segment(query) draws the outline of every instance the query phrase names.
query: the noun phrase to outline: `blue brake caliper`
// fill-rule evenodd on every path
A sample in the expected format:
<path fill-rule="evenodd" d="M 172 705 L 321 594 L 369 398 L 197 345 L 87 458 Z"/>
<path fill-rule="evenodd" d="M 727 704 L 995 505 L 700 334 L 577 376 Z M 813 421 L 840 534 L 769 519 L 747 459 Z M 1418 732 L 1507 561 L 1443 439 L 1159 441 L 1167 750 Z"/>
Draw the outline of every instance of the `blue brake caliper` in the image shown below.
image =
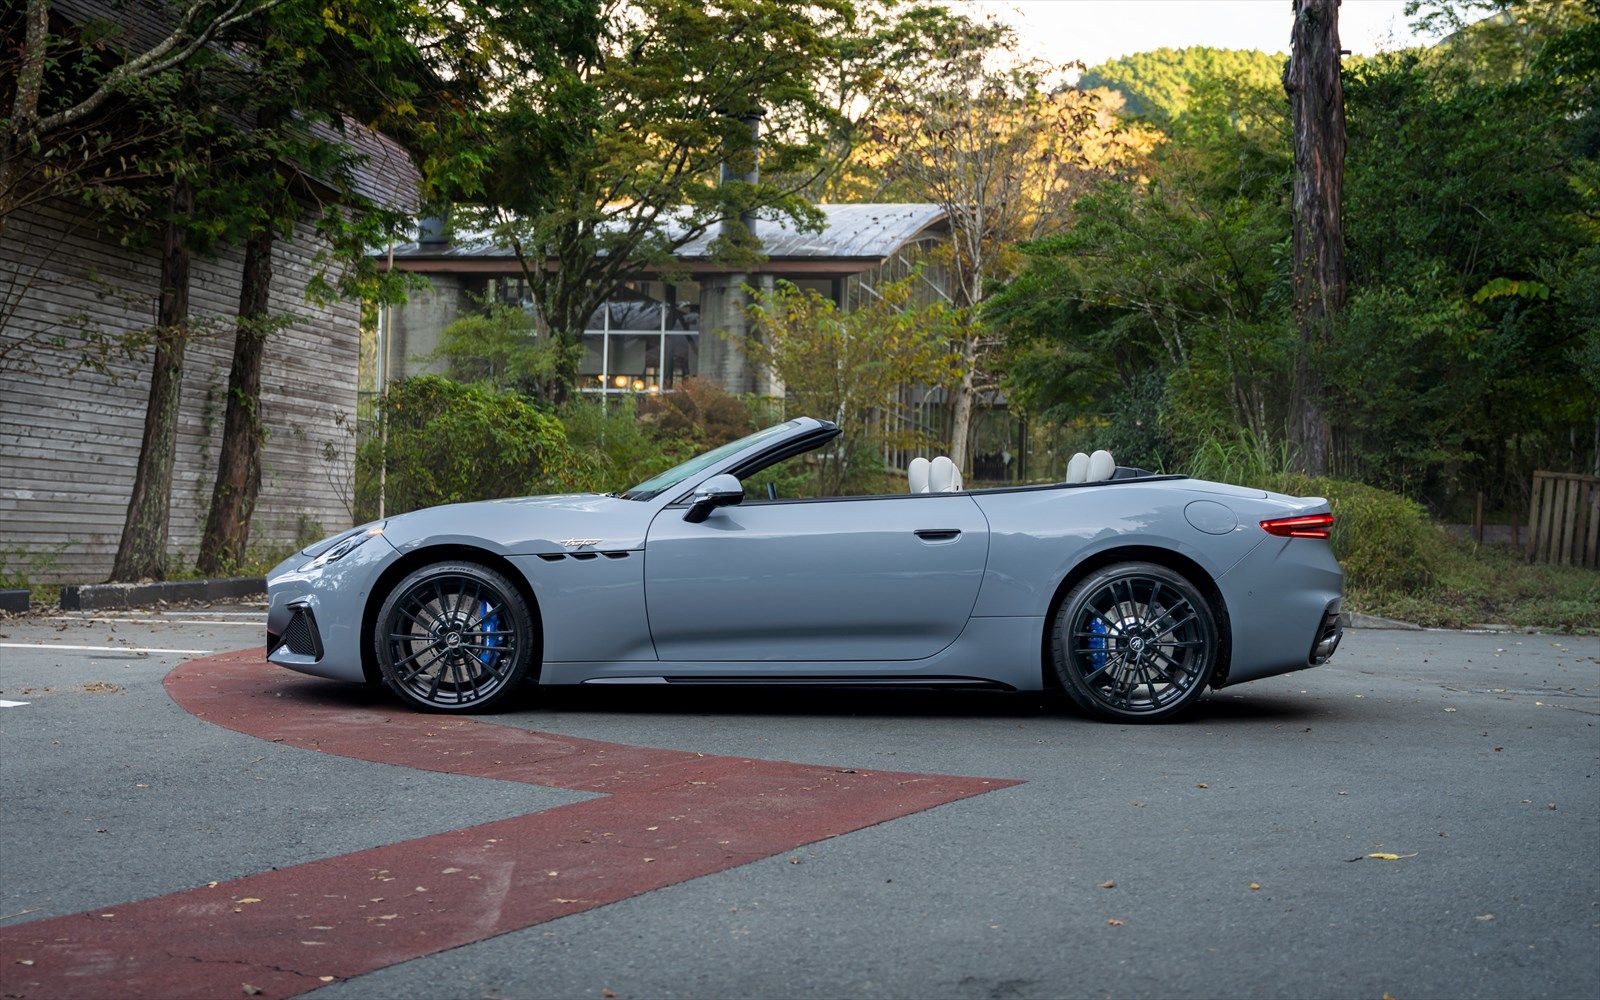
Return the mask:
<path fill-rule="evenodd" d="M 491 616 L 485 617 L 492 608 L 487 601 L 480 601 L 478 612 L 481 619 L 480 629 L 485 632 L 495 632 L 500 631 L 498 627 L 499 613 L 497 612 Z M 485 649 L 478 654 L 479 661 L 488 667 L 491 663 L 496 653 L 489 649 Z M 493 635 L 484 637 L 483 644 L 488 647 L 496 647 L 503 644 L 501 636 Z"/>
<path fill-rule="evenodd" d="M 1090 657 L 1093 670 L 1099 670 L 1105 666 L 1108 656 L 1106 650 L 1109 631 L 1104 622 L 1096 616 L 1089 622 L 1089 631 L 1095 635 L 1088 642 L 1088 648 L 1093 651 Z"/>

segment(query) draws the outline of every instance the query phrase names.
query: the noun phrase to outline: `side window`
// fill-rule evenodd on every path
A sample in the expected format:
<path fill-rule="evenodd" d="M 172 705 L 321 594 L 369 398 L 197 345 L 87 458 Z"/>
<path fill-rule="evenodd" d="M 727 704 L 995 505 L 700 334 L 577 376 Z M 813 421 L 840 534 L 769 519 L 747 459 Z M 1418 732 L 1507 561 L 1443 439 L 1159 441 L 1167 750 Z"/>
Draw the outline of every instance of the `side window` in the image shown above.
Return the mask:
<path fill-rule="evenodd" d="M 741 476 L 747 503 L 779 500 L 841 498 L 905 493 L 907 488 L 904 474 L 883 468 L 881 461 L 845 462 L 829 444 L 819 449 L 795 456 Z"/>

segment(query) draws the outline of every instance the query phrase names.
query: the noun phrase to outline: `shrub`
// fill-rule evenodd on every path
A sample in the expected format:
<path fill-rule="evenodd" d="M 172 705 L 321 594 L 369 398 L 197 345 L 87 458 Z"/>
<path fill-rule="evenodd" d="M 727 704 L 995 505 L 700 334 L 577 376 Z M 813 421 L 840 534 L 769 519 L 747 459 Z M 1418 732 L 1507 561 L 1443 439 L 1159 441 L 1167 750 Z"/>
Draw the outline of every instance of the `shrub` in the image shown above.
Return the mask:
<path fill-rule="evenodd" d="M 362 448 L 361 461 L 368 467 L 363 479 L 373 479 L 379 462 L 386 462 L 386 512 L 397 513 L 447 503 L 574 490 L 589 486 L 597 477 L 595 460 L 573 448 L 560 421 L 516 393 L 457 383 L 443 377 L 426 375 L 391 384 L 382 420 L 387 421 L 387 445 L 374 435 Z"/>
<path fill-rule="evenodd" d="M 1321 496 L 1327 498 L 1336 519 L 1331 540 L 1334 552 L 1346 572 L 1347 585 L 1352 588 L 1395 592 L 1421 590 L 1433 585 L 1439 573 L 1441 555 L 1448 546 L 1442 529 L 1433 524 L 1420 504 L 1396 493 L 1352 481 L 1285 473 L 1249 485 L 1295 496 Z"/>
<path fill-rule="evenodd" d="M 558 412 L 571 446 L 593 461 L 582 487 L 599 492 L 622 490 L 651 477 L 679 462 L 695 449 L 688 441 L 658 432 L 639 418 L 634 397 L 620 396 L 604 400 L 580 396 L 563 405 Z"/>
<path fill-rule="evenodd" d="M 1292 471 L 1288 448 L 1271 446 L 1242 430 L 1232 438 L 1213 437 L 1200 445 L 1191 456 L 1185 472 L 1198 478 L 1259 488 L 1293 496 L 1327 498 L 1336 520 L 1330 541 L 1351 588 L 1391 591 L 1414 590 L 1429 587 L 1437 577 L 1446 540 L 1441 529 L 1434 525 L 1421 505 L 1401 495 L 1354 481 L 1306 475 Z"/>

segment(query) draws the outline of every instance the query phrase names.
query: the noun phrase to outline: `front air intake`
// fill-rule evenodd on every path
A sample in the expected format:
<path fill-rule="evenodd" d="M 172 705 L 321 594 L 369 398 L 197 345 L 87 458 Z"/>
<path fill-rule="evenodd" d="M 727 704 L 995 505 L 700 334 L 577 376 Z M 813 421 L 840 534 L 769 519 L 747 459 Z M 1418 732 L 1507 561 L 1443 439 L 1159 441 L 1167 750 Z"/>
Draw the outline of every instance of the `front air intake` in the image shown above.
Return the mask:
<path fill-rule="evenodd" d="M 287 648 L 293 654 L 312 657 L 320 661 L 323 652 L 314 616 L 310 605 L 291 605 L 291 617 L 282 635 L 281 646 Z"/>

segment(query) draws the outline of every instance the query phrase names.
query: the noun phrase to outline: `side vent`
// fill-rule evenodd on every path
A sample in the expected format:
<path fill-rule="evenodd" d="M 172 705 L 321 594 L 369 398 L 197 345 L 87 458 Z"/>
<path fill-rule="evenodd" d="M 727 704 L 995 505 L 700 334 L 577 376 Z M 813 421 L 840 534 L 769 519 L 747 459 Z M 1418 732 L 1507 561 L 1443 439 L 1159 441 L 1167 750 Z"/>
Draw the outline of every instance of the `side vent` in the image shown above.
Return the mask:
<path fill-rule="evenodd" d="M 583 552 L 559 553 L 539 553 L 538 558 L 548 562 L 557 562 L 568 558 L 581 561 L 591 561 L 603 556 L 608 559 L 626 559 L 631 555 L 631 551 L 607 551 L 603 552 L 581 551 Z"/>
<path fill-rule="evenodd" d="M 553 562 L 560 561 L 566 557 L 563 553 L 540 553 L 539 558 L 545 561 Z"/>

